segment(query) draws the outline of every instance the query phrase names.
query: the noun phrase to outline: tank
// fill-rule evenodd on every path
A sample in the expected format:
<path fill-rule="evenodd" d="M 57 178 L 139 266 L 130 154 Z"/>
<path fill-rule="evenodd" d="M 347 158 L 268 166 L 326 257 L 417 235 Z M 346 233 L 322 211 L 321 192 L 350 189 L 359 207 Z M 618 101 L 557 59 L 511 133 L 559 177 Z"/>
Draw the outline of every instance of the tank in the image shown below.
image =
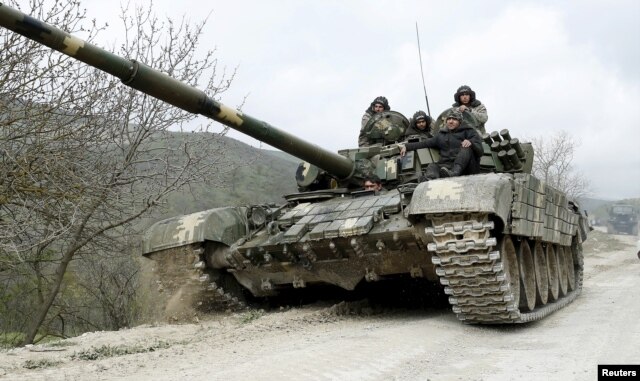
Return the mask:
<path fill-rule="evenodd" d="M 424 137 L 402 137 L 408 121 L 400 113 L 388 112 L 371 119 L 370 132 L 383 142 L 374 145 L 331 152 L 207 97 L 205 93 L 134 60 L 119 57 L 1 4 L 0 25 L 120 78 L 124 84 L 190 112 L 203 115 L 302 159 L 294 176 L 300 192 L 285 196 L 282 205 L 254 205 L 218 208 L 159 221 L 147 229 L 143 241 L 143 255 L 155 261 L 164 287 L 174 289 L 197 285 L 196 303 L 205 302 L 224 309 L 243 308 L 246 293 L 255 298 L 267 298 L 291 290 L 307 292 L 327 284 L 354 291 L 359 284 L 417 279 L 443 289 L 458 319 L 468 323 L 522 323 L 540 319 L 572 302 L 581 292 L 583 271 L 582 243 L 587 237 L 588 223 L 576 202 L 531 174 L 534 153 L 531 144 L 512 138 L 507 129 L 483 135 L 484 143 L 480 174 L 421 182 L 416 181 L 426 166 L 440 158 L 437 150 L 420 149 L 400 158 L 397 141 L 417 141 Z M 379 192 L 362 190 L 363 179 L 374 174 L 381 178 L 385 189 Z"/>
<path fill-rule="evenodd" d="M 625 233 L 633 235 L 638 235 L 639 223 L 638 218 L 639 212 L 637 207 L 629 204 L 615 204 L 608 209 L 609 218 L 607 222 L 607 232 L 610 234 L 614 234 Z"/>

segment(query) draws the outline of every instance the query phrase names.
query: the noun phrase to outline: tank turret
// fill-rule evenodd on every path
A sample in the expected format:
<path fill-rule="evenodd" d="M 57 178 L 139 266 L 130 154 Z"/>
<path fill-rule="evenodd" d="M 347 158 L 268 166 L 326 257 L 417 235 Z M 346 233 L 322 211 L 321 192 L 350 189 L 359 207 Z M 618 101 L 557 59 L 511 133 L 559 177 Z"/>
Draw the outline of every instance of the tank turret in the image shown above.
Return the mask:
<path fill-rule="evenodd" d="M 126 85 L 193 113 L 201 114 L 304 160 L 295 174 L 301 192 L 286 196 L 283 205 L 256 205 L 217 208 L 157 222 L 146 231 L 143 240 L 143 255 L 154 260 L 165 288 L 181 294 L 187 286 L 197 289 L 196 302 L 217 305 L 223 309 L 243 308 L 245 297 L 266 297 L 280 294 L 287 290 L 330 285 L 353 291 L 361 282 L 401 282 L 417 278 L 442 288 L 459 320 L 471 323 L 522 323 L 541 319 L 571 303 L 581 293 L 583 268 L 582 242 L 587 238 L 588 221 L 575 201 L 531 174 L 534 153 L 531 144 L 517 140 L 507 129 L 483 135 L 483 150 L 479 155 L 479 174 L 443 178 L 422 182 L 416 181 L 428 165 L 439 160 L 439 151 L 428 148 L 417 149 L 400 158 L 398 145 L 389 143 L 422 140 L 423 136 L 401 136 L 407 123 L 402 115 L 390 113 L 377 115 L 368 134 L 375 144 L 333 153 L 213 100 L 203 92 L 136 61 L 119 57 L 0 3 L 0 25 L 120 78 Z M 380 191 L 358 190 L 364 177 L 376 174 L 387 188 Z M 473 126 L 474 120 L 466 114 L 458 119 Z"/>

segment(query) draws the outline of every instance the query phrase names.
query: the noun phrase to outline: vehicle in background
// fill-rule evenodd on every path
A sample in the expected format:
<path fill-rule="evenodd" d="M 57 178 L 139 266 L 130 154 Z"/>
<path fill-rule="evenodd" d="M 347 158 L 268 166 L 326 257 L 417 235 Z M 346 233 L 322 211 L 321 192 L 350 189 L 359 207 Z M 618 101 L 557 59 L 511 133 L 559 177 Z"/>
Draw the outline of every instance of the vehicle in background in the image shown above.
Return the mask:
<path fill-rule="evenodd" d="M 629 204 L 615 204 L 608 209 L 609 217 L 607 224 L 607 233 L 612 234 L 627 233 L 633 235 L 638 235 L 638 216 L 639 212 L 637 207 Z"/>

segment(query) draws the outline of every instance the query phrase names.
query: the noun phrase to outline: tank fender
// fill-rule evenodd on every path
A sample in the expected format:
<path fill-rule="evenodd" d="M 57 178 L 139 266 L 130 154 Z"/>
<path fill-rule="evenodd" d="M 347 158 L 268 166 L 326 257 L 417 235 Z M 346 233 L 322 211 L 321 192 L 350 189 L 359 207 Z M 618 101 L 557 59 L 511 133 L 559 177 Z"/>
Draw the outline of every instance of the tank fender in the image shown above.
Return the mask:
<path fill-rule="evenodd" d="M 489 173 L 478 175 L 463 176 L 433 180 L 421 183 L 416 187 L 407 210 L 409 215 L 460 212 L 479 212 L 495 214 L 504 222 L 503 226 L 507 226 L 513 199 L 513 177 L 508 174 Z"/>
<path fill-rule="evenodd" d="M 160 250 L 206 241 L 214 241 L 223 243 L 229 246 L 246 235 L 247 227 L 247 207 L 223 207 L 163 220 L 155 223 L 145 231 L 143 239 L 143 255 Z"/>

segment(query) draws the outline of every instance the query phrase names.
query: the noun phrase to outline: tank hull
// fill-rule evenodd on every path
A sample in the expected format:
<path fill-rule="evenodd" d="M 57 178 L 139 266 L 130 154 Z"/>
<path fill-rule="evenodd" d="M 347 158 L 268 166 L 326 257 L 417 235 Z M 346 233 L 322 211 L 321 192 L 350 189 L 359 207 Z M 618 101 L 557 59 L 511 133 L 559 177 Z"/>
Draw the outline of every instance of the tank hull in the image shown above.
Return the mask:
<path fill-rule="evenodd" d="M 317 202 L 307 200 L 279 209 L 270 222 L 248 234 L 243 229 L 246 219 L 235 218 L 236 228 L 227 228 L 227 242 L 202 239 L 203 249 L 193 258 L 194 270 L 202 276 L 207 269 L 230 274 L 255 297 L 268 297 L 289 289 L 329 284 L 353 291 L 359 283 L 393 281 L 401 277 L 424 278 L 442 287 L 460 321 L 477 323 L 521 323 L 539 319 L 571 302 L 580 292 L 582 284 L 582 260 L 581 243 L 586 237 L 587 221 L 561 193 L 529 175 L 492 173 L 436 180 L 418 184 L 411 192 L 389 191 L 383 194 L 364 193 Z M 154 232 L 171 224 L 159 223 L 148 232 L 148 237 L 166 237 L 166 241 L 144 246 L 146 250 L 185 246 L 177 237 L 206 235 L 184 233 L 187 223 L 180 224 L 181 236 Z M 204 227 L 224 215 L 219 212 L 210 212 L 185 219 L 200 222 L 190 226 L 196 231 L 210 231 L 208 237 L 223 236 Z M 210 279 L 204 276 L 202 288 L 211 288 Z M 229 231 L 236 232 L 237 237 L 228 236 Z M 213 281 L 213 289 L 220 285 Z"/>

